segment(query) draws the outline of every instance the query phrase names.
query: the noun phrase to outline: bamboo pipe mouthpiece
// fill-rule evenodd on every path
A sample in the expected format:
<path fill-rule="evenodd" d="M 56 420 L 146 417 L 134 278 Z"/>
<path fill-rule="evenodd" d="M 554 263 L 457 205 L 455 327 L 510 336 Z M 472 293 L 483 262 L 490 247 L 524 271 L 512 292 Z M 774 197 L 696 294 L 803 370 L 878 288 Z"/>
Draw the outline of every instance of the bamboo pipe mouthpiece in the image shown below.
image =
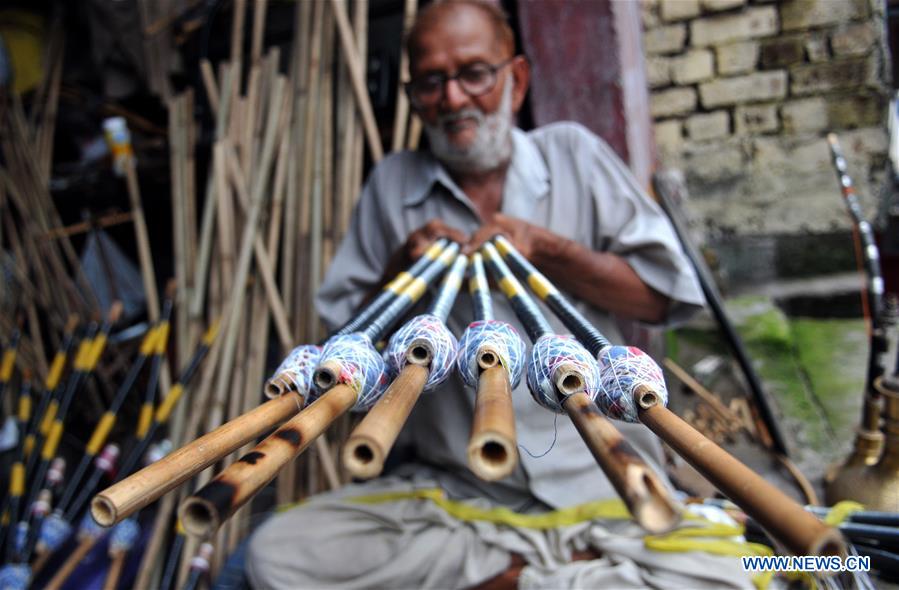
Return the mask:
<path fill-rule="evenodd" d="M 478 363 L 483 369 L 479 377 L 472 431 L 467 451 L 469 467 L 475 475 L 486 481 L 494 481 L 510 475 L 517 465 L 518 459 L 514 413 L 508 374 L 505 368 L 498 363 L 498 355 L 488 349 L 478 353 Z"/>
<path fill-rule="evenodd" d="M 356 402 L 356 392 L 348 385 L 343 384 L 333 387 L 302 411 L 290 419 L 240 459 L 233 463 L 195 494 L 184 500 L 179 508 L 179 515 L 185 530 L 188 534 L 205 539 L 210 537 L 223 523 L 262 489 L 291 461 L 304 451 L 333 421 L 352 407 Z"/>
<path fill-rule="evenodd" d="M 340 364 L 334 361 L 325 361 L 316 368 L 313 375 L 313 381 L 318 388 L 325 391 L 337 385 L 340 372 Z"/>
<path fill-rule="evenodd" d="M 370 479 L 380 474 L 387 456 L 427 381 L 429 374 L 428 367 L 410 362 L 405 366 L 396 379 L 349 436 L 342 450 L 343 463 L 352 476 L 364 479 Z M 409 349 L 408 356 L 415 347 L 414 343 Z"/>
<path fill-rule="evenodd" d="M 647 386 L 639 385 L 633 390 L 639 419 L 722 492 L 762 526 L 780 544 L 789 552 L 796 555 L 846 555 L 845 543 L 837 530 L 826 525 L 804 509 L 796 502 L 703 435 L 662 405 L 651 401 L 655 398 L 646 391 Z"/>
<path fill-rule="evenodd" d="M 267 402 L 186 445 L 174 452 L 100 492 L 91 502 L 91 513 L 99 525 L 111 527 L 146 506 L 209 466 L 248 443 L 295 414 L 303 407 L 304 397 L 294 392 L 285 395 Z"/>
<path fill-rule="evenodd" d="M 405 355 L 406 359 L 409 363 L 427 368 L 430 364 L 433 358 L 433 353 L 430 345 L 425 339 L 416 339 L 411 344 L 407 350 Z"/>
<path fill-rule="evenodd" d="M 579 392 L 584 392 L 586 389 L 586 383 L 583 374 L 574 366 L 567 363 L 564 363 L 554 370 L 553 379 L 557 388 L 558 392 L 564 396 L 569 396 Z"/>
<path fill-rule="evenodd" d="M 673 529 L 681 520 L 681 507 L 672 497 L 670 492 L 618 430 L 601 412 L 595 403 L 584 391 L 566 396 L 561 402 L 563 407 L 596 460 L 628 508 L 635 521 L 648 532 L 657 534 Z"/>
<path fill-rule="evenodd" d="M 273 399 L 278 397 L 291 390 L 293 387 L 292 381 L 289 374 L 283 373 L 279 373 L 266 382 L 264 386 L 264 392 L 267 398 Z"/>

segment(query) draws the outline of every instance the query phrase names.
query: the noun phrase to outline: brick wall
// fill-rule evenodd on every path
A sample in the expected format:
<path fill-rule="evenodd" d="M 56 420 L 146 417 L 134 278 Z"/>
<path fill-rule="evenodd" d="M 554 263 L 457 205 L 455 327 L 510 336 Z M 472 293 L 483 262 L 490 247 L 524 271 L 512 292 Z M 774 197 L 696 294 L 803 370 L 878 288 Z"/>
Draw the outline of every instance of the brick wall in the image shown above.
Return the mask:
<path fill-rule="evenodd" d="M 869 219 L 875 215 L 887 152 L 886 113 L 888 92 L 886 84 L 884 10 L 879 0 L 784 0 L 779 2 L 742 0 L 642 0 L 643 38 L 656 139 L 662 163 L 685 171 L 691 196 L 690 214 L 699 221 L 711 242 L 726 236 L 788 235 L 799 233 L 825 233 L 849 227 L 824 136 L 829 130 L 838 133 Z"/>

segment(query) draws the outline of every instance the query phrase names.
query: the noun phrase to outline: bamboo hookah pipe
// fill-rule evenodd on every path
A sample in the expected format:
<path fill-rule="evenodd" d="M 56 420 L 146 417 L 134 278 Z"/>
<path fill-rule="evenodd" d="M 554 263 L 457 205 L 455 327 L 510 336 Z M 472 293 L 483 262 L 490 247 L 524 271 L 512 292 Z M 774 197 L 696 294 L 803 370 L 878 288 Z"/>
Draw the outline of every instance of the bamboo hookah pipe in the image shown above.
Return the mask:
<path fill-rule="evenodd" d="M 33 414 L 25 436 L 24 447 L 25 456 L 29 457 L 34 451 L 36 447 L 35 433 L 38 427 L 42 423 L 62 377 L 66 362 L 74 340 L 74 336 L 79 320 L 77 314 L 73 314 L 68 317 L 60 347 L 55 354 L 46 378 L 40 400 L 37 405 L 37 409 Z"/>
<path fill-rule="evenodd" d="M 183 446 L 163 459 L 129 476 L 98 494 L 91 502 L 91 512 L 99 524 L 111 526 L 159 498 L 219 460 L 274 428 L 303 409 L 312 396 L 312 373 L 321 355 L 318 346 L 302 345 L 292 351 L 266 385 L 266 392 L 273 399 Z M 184 386 L 177 382 L 158 408 L 151 432 L 160 423 L 167 419 L 181 395 Z M 417 261 L 407 272 L 431 265 L 435 260 L 428 260 L 419 265 Z M 367 314 L 371 306 L 382 303 L 384 299 L 379 297 L 360 313 Z M 395 292 L 385 287 L 384 291 L 390 293 L 385 299 L 394 300 Z M 144 451 L 152 435 L 142 438 Z M 207 350 L 212 337 L 207 333 Z M 456 252 L 460 246 L 453 243 L 452 247 Z M 191 367 L 196 368 L 193 361 Z"/>
<path fill-rule="evenodd" d="M 408 270 L 401 272 L 383 287 L 380 293 L 357 315 L 332 334 L 328 339 L 356 332 L 367 325 L 393 301 L 402 293 L 406 286 L 416 278 L 443 253 L 448 243 L 447 239 L 441 238 L 434 242 L 420 258 L 413 263 Z M 306 345 L 297 346 L 283 361 L 265 387 L 265 393 L 270 399 L 289 391 L 309 391 L 311 387 L 311 371 L 307 370 L 310 365 L 314 368 L 318 364 L 321 354 L 321 345 Z"/>
<path fill-rule="evenodd" d="M 112 305 L 106 319 L 96 336 L 90 340 L 86 348 L 82 347 L 75 361 L 74 372 L 69 378 L 66 390 L 62 397 L 61 403 L 56 411 L 41 450 L 41 455 L 32 484 L 27 505 L 33 502 L 35 492 L 39 489 L 43 482 L 50 463 L 54 457 L 64 429 L 64 421 L 69 407 L 75 395 L 89 375 L 94 371 L 105 349 L 109 333 L 123 311 L 121 302 L 116 301 Z"/>
<path fill-rule="evenodd" d="M 798 504 L 667 409 L 667 394 L 661 369 L 650 357 L 635 347 L 614 346 L 569 303 L 560 292 L 501 236 L 494 239 L 513 266 L 522 274 L 527 275 L 528 283 L 598 360 L 601 383 L 597 403 L 605 416 L 629 422 L 642 422 L 748 514 L 757 521 L 791 552 L 800 555 L 845 553 L 845 548 L 839 533 L 807 512 Z"/>
<path fill-rule="evenodd" d="M 833 503 L 842 499 L 853 498 L 858 491 L 857 480 L 861 470 L 866 466 L 875 464 L 880 456 L 884 438 L 880 425 L 882 407 L 881 396 L 875 384 L 884 373 L 883 354 L 887 351 L 882 314 L 884 286 L 879 261 L 879 253 L 870 224 L 864 219 L 844 157 L 836 135 L 830 133 L 827 138 L 844 201 L 852 222 L 852 233 L 858 267 L 864 267 L 865 281 L 862 290 L 862 303 L 864 315 L 868 322 L 869 354 L 861 420 L 853 446 L 853 450 L 843 463 L 828 474 L 826 490 L 828 502 Z"/>
<path fill-rule="evenodd" d="M 321 361 L 313 375 L 316 398 L 308 407 L 292 418 L 240 459 L 232 464 L 196 493 L 184 501 L 179 508 L 179 515 L 187 533 L 207 539 L 221 524 L 272 480 L 283 467 L 301 453 L 338 417 L 350 409 L 361 411 L 368 410 L 386 389 L 388 378 L 387 368 L 380 353 L 372 345 L 384 337 L 398 320 L 413 307 L 427 289 L 447 268 L 460 249 L 458 244 L 453 243 L 418 276 L 409 283 L 400 295 L 362 331 L 334 337 L 325 344 L 321 354 Z"/>
<path fill-rule="evenodd" d="M 397 376 L 389 387 L 348 437 L 342 452 L 344 464 L 352 476 L 364 479 L 375 477 L 381 473 L 386 458 L 422 391 L 430 391 L 445 381 L 452 371 L 457 351 L 457 341 L 445 324 L 462 283 L 467 262 L 466 256 L 459 254 L 445 278 L 435 299 L 425 313 L 414 317 L 394 333 L 389 342 L 385 354 L 389 370 Z"/>
<path fill-rule="evenodd" d="M 648 532 L 661 532 L 672 529 L 680 520 L 680 509 L 656 474 L 622 436 L 620 432 L 601 414 L 596 404 L 601 393 L 599 375 L 595 359 L 574 337 L 556 335 L 533 301 L 523 289 L 493 245 L 487 241 L 482 248 L 489 268 L 524 326 L 533 343 L 530 361 L 527 366 L 527 383 L 536 402 L 555 413 L 567 413 L 596 460 L 630 511 L 635 521 Z"/>
<path fill-rule="evenodd" d="M 476 389 L 476 400 L 472 428 L 467 451 L 469 468 L 480 478 L 486 481 L 495 481 L 511 474 L 518 462 L 514 411 L 512 401 L 512 390 L 517 387 L 524 369 L 526 348 L 517 331 L 510 324 L 494 319 L 491 298 L 481 254 L 476 252 L 471 257 L 469 284 L 475 319 L 466 329 L 460 339 L 457 369 L 465 384 Z"/>

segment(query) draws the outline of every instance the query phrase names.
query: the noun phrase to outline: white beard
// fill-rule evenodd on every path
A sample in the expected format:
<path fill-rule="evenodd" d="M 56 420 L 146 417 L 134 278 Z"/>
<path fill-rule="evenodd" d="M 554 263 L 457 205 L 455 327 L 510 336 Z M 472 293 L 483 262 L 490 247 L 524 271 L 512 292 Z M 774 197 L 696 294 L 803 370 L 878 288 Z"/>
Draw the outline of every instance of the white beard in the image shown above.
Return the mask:
<path fill-rule="evenodd" d="M 506 80 L 499 108 L 493 113 L 486 115 L 478 109 L 474 108 L 440 116 L 435 125 L 424 125 L 432 153 L 448 169 L 459 172 L 483 172 L 496 169 L 510 160 L 513 147 L 511 130 L 513 124 L 512 101 L 512 91 L 513 81 L 510 74 Z M 476 123 L 476 132 L 474 140 L 467 146 L 459 147 L 451 143 L 445 130 L 445 125 L 463 119 L 473 119 Z"/>

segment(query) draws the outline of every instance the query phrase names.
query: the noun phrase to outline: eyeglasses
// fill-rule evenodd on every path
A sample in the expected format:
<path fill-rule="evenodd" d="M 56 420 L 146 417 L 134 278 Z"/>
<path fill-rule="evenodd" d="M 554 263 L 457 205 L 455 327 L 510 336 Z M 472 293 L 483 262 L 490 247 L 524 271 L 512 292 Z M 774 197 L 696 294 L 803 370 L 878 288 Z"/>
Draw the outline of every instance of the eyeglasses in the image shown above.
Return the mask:
<path fill-rule="evenodd" d="M 466 65 L 459 69 L 456 74 L 450 76 L 444 73 L 431 73 L 419 78 L 413 79 L 405 84 L 406 91 L 413 105 L 417 107 L 431 106 L 443 99 L 447 82 L 453 80 L 457 81 L 462 90 L 470 97 L 478 97 L 490 92 L 496 85 L 498 71 L 513 61 L 515 57 L 496 64 L 489 64 L 481 62 Z"/>

